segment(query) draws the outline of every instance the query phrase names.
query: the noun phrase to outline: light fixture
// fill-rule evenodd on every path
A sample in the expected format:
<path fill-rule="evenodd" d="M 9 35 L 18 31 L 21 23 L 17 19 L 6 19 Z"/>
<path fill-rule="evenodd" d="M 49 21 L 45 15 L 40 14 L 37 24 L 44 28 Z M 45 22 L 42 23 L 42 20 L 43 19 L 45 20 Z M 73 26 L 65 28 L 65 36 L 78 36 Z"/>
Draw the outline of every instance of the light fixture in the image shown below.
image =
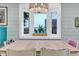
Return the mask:
<path fill-rule="evenodd" d="M 47 12 L 48 10 L 48 3 L 30 3 L 29 6 L 30 11 L 33 12 Z"/>

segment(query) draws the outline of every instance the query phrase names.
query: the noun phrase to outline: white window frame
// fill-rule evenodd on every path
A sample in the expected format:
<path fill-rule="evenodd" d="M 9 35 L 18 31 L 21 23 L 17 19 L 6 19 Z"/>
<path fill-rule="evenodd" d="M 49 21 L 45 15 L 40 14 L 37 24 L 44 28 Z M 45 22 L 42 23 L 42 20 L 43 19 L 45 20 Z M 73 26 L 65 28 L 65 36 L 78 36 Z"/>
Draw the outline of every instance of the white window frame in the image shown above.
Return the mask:
<path fill-rule="evenodd" d="M 49 10 L 47 14 L 48 14 L 47 19 L 47 36 L 32 36 L 33 32 L 33 13 L 29 11 L 29 5 L 27 4 L 19 4 L 19 38 L 22 39 L 38 39 L 36 40 L 41 39 L 61 39 L 61 4 L 59 3 L 53 3 L 51 4 L 50 2 L 49 6 Z M 29 34 L 22 34 L 24 33 L 23 28 L 24 30 L 23 25 L 24 25 L 23 22 L 23 13 L 24 11 L 29 12 L 30 16 L 29 14 L 30 20 L 29 19 L 30 23 L 29 32 L 30 30 Z M 52 22 L 51 18 L 51 14 L 52 10 L 53 10 L 56 9 L 57 11 L 58 16 L 57 19 L 57 34 L 52 34 L 52 25 L 50 24 L 52 24 L 51 20 Z M 28 7 L 27 8 L 27 6 L 28 6 Z"/>

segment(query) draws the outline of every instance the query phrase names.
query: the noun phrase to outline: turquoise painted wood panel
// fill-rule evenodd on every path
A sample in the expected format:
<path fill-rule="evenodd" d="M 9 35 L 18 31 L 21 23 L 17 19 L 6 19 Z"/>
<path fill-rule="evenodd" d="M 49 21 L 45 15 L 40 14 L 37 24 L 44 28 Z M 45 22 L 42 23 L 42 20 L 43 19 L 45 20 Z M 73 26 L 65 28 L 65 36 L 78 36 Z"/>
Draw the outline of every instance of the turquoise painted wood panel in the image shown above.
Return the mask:
<path fill-rule="evenodd" d="M 7 28 L 5 27 L 3 28 L 2 29 L 2 35 L 1 33 L 2 37 L 1 39 L 4 41 L 6 41 L 7 37 Z"/>
<path fill-rule="evenodd" d="M 1 37 L 2 39 L 1 34 L 1 27 L 0 29 L 0 48 L 2 46 L 2 42 Z"/>
<path fill-rule="evenodd" d="M 4 41 L 8 40 L 7 39 L 7 27 L 0 27 L 0 47 L 4 46 Z"/>

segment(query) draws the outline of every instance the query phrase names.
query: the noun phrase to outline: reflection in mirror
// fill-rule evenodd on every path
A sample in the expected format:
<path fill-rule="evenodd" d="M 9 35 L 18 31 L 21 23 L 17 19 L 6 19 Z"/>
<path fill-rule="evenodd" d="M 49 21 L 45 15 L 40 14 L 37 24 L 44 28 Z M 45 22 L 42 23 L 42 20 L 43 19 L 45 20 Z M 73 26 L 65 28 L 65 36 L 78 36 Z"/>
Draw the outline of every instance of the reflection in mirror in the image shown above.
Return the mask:
<path fill-rule="evenodd" d="M 52 15 L 52 34 L 57 34 L 57 11 L 53 10 Z"/>
<path fill-rule="evenodd" d="M 24 34 L 28 34 L 29 32 L 29 13 L 28 12 L 24 12 Z"/>
<path fill-rule="evenodd" d="M 46 34 L 46 27 L 47 29 L 46 24 L 47 14 L 39 13 L 35 13 L 34 16 L 34 34 Z"/>

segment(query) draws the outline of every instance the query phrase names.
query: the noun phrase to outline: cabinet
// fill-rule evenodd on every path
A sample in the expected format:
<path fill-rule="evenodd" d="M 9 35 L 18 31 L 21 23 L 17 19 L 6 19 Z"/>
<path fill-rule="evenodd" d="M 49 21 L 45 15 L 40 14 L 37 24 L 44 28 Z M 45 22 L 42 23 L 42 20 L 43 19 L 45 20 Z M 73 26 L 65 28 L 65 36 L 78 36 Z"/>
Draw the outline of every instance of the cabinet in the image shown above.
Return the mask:
<path fill-rule="evenodd" d="M 0 47 L 4 46 L 4 41 L 8 40 L 7 39 L 7 28 L 5 27 L 0 27 Z"/>

